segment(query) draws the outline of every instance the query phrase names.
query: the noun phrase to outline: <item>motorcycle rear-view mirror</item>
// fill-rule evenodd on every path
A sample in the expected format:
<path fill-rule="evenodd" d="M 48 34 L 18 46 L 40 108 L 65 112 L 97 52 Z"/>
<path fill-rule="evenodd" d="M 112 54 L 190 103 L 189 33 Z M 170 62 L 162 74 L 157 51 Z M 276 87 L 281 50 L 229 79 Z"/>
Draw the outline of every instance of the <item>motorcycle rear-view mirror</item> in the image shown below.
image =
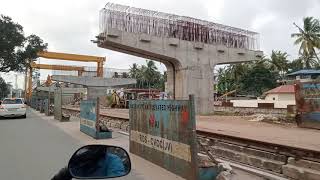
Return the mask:
<path fill-rule="evenodd" d="M 78 179 L 101 179 L 119 177 L 127 175 L 131 170 L 131 162 L 128 153 L 123 148 L 114 146 L 104 145 L 88 145 L 83 147 L 82 147 L 75 152 L 71 158 L 68 165 L 68 169 L 72 177 Z"/>

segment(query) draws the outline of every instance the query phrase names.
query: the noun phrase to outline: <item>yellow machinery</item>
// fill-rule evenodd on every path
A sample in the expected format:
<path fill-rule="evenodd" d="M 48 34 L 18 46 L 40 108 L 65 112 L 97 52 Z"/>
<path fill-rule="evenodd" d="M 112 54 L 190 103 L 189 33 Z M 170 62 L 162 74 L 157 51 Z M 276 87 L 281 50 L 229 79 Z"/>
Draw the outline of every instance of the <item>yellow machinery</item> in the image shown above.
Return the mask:
<path fill-rule="evenodd" d="M 84 68 L 85 67 L 73 66 L 55 65 L 43 64 L 36 64 L 35 62 L 31 62 L 31 68 L 36 69 L 45 69 L 54 70 L 71 71 L 78 71 L 78 76 L 81 76 L 84 71 L 85 71 Z"/>
<path fill-rule="evenodd" d="M 55 65 L 43 64 L 38 64 L 34 62 L 31 62 L 30 67 L 33 69 L 43 69 L 54 70 L 71 71 L 78 71 L 78 76 L 82 76 L 83 72 L 85 71 L 84 67 L 74 66 Z M 46 83 L 44 83 L 48 86 L 51 85 L 52 81 L 50 76 L 48 76 L 47 79 Z"/>
<path fill-rule="evenodd" d="M 38 57 L 47 58 L 47 59 L 64 60 L 72 61 L 85 62 L 96 62 L 97 64 L 97 77 L 103 77 L 103 65 L 106 59 L 105 57 L 94 56 L 84 55 L 73 54 L 42 51 L 44 52 L 39 52 L 37 53 Z M 32 62 L 29 69 L 28 74 L 28 80 L 27 85 L 26 96 L 25 97 L 29 100 L 32 94 L 32 70 L 33 68 L 44 69 L 61 70 L 72 71 L 78 71 L 78 75 L 81 76 L 84 71 L 84 67 L 66 66 L 57 65 L 37 64 L 33 62 Z"/>
<path fill-rule="evenodd" d="M 237 90 L 233 90 L 231 91 L 230 91 L 218 97 L 217 100 L 222 100 L 225 96 L 227 99 L 227 96 L 232 94 L 236 93 Z"/>
<path fill-rule="evenodd" d="M 103 64 L 105 61 L 105 57 L 102 57 L 85 55 L 69 54 L 65 53 L 49 52 L 45 51 L 44 52 L 40 52 L 36 54 L 40 57 L 41 57 L 49 59 L 64 60 L 72 61 L 89 62 L 96 62 L 97 64 L 97 76 L 99 77 L 103 77 Z"/>

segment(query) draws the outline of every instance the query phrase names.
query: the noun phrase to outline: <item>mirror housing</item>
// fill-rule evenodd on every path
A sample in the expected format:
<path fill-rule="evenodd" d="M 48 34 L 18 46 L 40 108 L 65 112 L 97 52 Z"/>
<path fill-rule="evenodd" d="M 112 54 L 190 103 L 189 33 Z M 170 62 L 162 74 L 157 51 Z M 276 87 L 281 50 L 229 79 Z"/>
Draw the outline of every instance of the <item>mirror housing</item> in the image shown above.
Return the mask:
<path fill-rule="evenodd" d="M 69 161 L 68 168 L 70 174 L 73 178 L 80 179 L 100 179 L 120 177 L 127 175 L 131 170 L 131 163 L 129 155 L 123 148 L 115 146 L 103 145 L 88 145 L 80 148 L 75 152 Z"/>

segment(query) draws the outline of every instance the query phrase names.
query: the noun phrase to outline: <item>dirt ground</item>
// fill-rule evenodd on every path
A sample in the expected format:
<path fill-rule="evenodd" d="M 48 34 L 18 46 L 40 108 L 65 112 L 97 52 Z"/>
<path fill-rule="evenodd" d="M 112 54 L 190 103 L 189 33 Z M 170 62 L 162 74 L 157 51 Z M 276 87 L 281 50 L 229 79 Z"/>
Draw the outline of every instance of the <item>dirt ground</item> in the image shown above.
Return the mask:
<path fill-rule="evenodd" d="M 254 122 L 248 121 L 253 118 L 246 116 L 197 116 L 197 130 L 201 130 L 223 134 L 246 138 L 280 144 L 283 144 L 291 146 L 315 150 L 320 150 L 320 141 L 315 137 L 320 137 L 320 130 L 302 128 L 298 128 L 296 125 L 292 124 L 285 125 L 281 124 L 274 124 L 262 122 Z"/>
<path fill-rule="evenodd" d="M 301 128 L 297 127 L 294 123 L 288 124 L 278 124 L 262 122 L 250 121 L 254 118 L 251 116 L 223 116 L 211 115 L 209 116 L 196 116 L 197 122 L 196 121 L 197 130 L 201 130 L 239 137 L 246 138 L 273 143 L 286 145 L 290 146 L 303 148 L 320 151 L 320 140 L 317 138 L 320 137 L 320 130 Z M 101 114 L 105 114 L 111 116 L 118 116 L 124 118 L 129 118 L 129 113 L 128 109 L 101 109 Z"/>

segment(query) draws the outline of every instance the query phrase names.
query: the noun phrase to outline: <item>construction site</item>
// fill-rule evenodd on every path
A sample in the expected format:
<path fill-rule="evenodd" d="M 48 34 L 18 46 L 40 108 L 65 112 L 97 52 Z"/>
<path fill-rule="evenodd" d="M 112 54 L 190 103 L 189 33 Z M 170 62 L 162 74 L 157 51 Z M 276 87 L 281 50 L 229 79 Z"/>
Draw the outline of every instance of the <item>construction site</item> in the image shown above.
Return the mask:
<path fill-rule="evenodd" d="M 316 139 L 320 134 L 319 81 L 297 82 L 294 87 L 295 104 L 278 105 L 268 101 L 256 101 L 257 107 L 236 105 L 241 101 L 231 101 L 226 98 L 236 92 L 234 90 L 216 97 L 214 93 L 214 68 L 218 65 L 255 61 L 262 57 L 263 53 L 259 48 L 259 34 L 248 30 L 228 26 L 194 18 L 109 3 L 99 11 L 99 31 L 94 42 L 98 48 L 111 50 L 163 63 L 166 67 L 166 84 L 165 91 L 153 88 L 137 88 L 135 78 L 121 77 L 106 77 L 105 64 L 109 57 L 75 54 L 71 52 L 38 52 L 38 57 L 60 61 L 72 61 L 74 65 L 59 65 L 31 62 L 26 77 L 25 98 L 29 106 L 58 122 L 69 126 L 95 139 L 113 139 L 113 132 L 120 132 L 127 135 L 131 153 L 141 157 L 185 179 L 206 179 L 204 172 L 216 172 L 210 179 L 239 179 L 244 174 L 250 174 L 251 179 L 276 179 L 315 180 L 320 179 L 320 141 Z M 34 86 L 32 74 L 37 69 L 55 70 L 57 73 L 48 76 L 46 81 Z M 159 141 L 172 142 L 173 149 L 167 151 Z M 84 62 L 95 62 L 97 67 L 88 69 L 80 64 Z M 75 72 L 78 76 L 60 75 L 59 71 Z M 144 141 L 144 138 L 159 138 L 158 142 L 150 145 L 149 140 Z"/>

